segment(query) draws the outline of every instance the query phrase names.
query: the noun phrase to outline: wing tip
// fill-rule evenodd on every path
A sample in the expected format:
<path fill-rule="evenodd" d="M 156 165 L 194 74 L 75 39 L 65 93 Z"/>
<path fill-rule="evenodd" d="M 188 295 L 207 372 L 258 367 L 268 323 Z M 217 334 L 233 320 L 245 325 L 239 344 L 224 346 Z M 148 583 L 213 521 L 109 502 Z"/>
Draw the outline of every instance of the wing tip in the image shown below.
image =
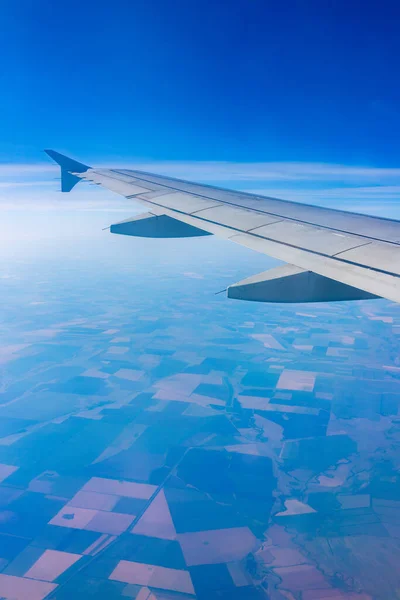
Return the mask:
<path fill-rule="evenodd" d="M 75 160 L 52 149 L 44 149 L 45 153 L 61 167 L 61 192 L 69 192 L 81 179 L 74 174 L 76 173 L 83 173 L 90 169 L 91 167 Z"/>
<path fill-rule="evenodd" d="M 84 172 L 91 168 L 91 167 L 74 159 L 67 156 L 56 151 L 48 148 L 43 151 L 62 168 L 72 172 Z"/>

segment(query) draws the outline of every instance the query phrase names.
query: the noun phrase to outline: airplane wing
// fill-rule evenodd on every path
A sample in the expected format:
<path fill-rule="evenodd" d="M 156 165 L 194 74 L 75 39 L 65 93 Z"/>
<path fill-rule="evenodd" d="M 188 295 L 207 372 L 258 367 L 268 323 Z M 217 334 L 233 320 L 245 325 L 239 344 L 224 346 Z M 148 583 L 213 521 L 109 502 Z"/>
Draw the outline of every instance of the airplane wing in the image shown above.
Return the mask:
<path fill-rule="evenodd" d="M 267 302 L 313 302 L 362 299 L 382 297 L 400 303 L 400 221 L 325 208 L 209 186 L 135 170 L 92 168 L 51 150 L 46 150 L 47 154 L 61 166 L 62 191 L 70 191 L 78 181 L 84 180 L 98 184 L 129 199 L 135 199 L 146 206 L 146 213 L 111 226 L 111 232 L 142 237 L 187 237 L 214 234 L 280 260 L 288 263 L 227 287 L 227 295 L 231 298 Z"/>

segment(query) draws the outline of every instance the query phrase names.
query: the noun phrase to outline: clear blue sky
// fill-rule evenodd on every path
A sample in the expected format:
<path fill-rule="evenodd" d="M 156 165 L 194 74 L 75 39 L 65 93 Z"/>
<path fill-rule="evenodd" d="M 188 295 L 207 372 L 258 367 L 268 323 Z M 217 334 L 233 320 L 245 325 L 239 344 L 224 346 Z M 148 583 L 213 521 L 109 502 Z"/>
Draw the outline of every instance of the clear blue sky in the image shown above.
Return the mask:
<path fill-rule="evenodd" d="M 202 0 L 68 0 L 2 0 L 0 11 L 1 92 L 0 109 L 2 128 L 0 139 L 0 161 L 37 161 L 42 147 L 53 147 L 90 161 L 124 158 L 187 160 L 261 161 L 311 161 L 392 167 L 400 165 L 400 37 L 399 32 L 400 6 L 398 1 L 344 0 Z"/>

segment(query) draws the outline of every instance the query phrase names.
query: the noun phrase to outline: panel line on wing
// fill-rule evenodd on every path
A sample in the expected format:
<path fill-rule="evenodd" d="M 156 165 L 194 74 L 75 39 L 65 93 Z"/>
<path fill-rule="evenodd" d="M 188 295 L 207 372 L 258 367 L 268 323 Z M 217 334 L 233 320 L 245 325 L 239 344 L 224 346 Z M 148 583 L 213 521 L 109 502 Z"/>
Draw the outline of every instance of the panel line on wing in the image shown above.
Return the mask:
<path fill-rule="evenodd" d="M 360 263 L 352 261 L 346 259 L 336 258 L 336 255 L 331 255 L 316 251 L 307 249 L 303 247 L 292 244 L 288 242 L 277 241 L 275 239 L 246 232 L 242 232 L 242 235 L 249 235 L 261 241 L 263 240 L 277 244 L 286 247 L 305 252 L 313 256 L 317 256 L 335 261 L 338 264 L 343 263 L 379 273 L 392 276 L 400 280 L 400 275 L 391 271 L 386 270 L 375 267 L 364 265 Z M 373 242 L 366 242 L 365 246 L 366 246 Z M 341 252 L 344 253 L 348 251 L 346 250 Z M 235 237 L 237 236 L 232 236 L 231 239 Z M 241 235 L 239 232 L 237 235 Z"/>
<path fill-rule="evenodd" d="M 280 219 L 267 224 L 259 225 L 258 226 L 251 229 L 247 230 L 248 233 L 251 233 L 260 228 L 263 227 L 276 224 L 277 223 L 284 222 L 288 219 L 284 218 L 282 218 Z"/>
<path fill-rule="evenodd" d="M 173 213 L 177 213 L 184 217 L 189 221 L 193 218 L 194 222 L 199 220 L 224 229 L 229 229 L 235 233 L 228 238 L 235 242 L 233 238 L 237 236 L 248 236 L 260 241 L 270 242 L 280 246 L 294 249 L 306 253 L 311 256 L 317 256 L 328 259 L 335 262 L 337 264 L 346 264 L 379 273 L 386 275 L 389 275 L 397 279 L 400 279 L 400 275 L 380 268 L 367 266 L 360 263 L 344 259 L 336 258 L 333 256 L 322 252 L 309 250 L 303 247 L 286 242 L 278 241 L 274 239 L 252 233 L 246 232 L 237 228 L 229 227 L 222 225 L 219 223 L 211 221 L 182 212 L 182 211 L 166 209 L 166 211 Z M 370 244 L 370 242 L 366 242 L 366 246 Z"/>
<path fill-rule="evenodd" d="M 278 213 L 258 209 L 250 208 L 252 212 L 278 217 L 284 220 L 300 223 L 345 234 L 351 234 L 351 232 L 344 229 L 334 227 L 315 223 L 311 221 L 283 215 Z M 255 199 L 273 200 L 295 205 L 299 207 L 299 203 L 295 203 L 290 201 L 252 195 L 245 192 L 235 192 L 235 190 L 225 190 L 222 188 L 215 188 L 215 189 L 240 195 L 243 194 Z M 217 201 L 210 196 L 192 191 L 184 191 L 174 186 L 163 184 L 157 184 L 164 186 L 169 189 L 205 199 Z M 389 242 L 385 239 L 357 232 L 357 236 L 376 241 L 390 243 L 400 247 L 400 241 L 392 240 Z M 249 211 L 249 207 L 224 200 L 218 201 L 222 204 L 244 209 Z M 328 210 L 332 210 L 325 207 L 321 207 L 313 205 L 301 204 L 301 206 L 310 207 L 315 209 Z M 143 177 L 138 177 L 136 174 L 131 177 L 140 181 L 152 183 L 150 180 Z M 357 213 L 352 213 L 348 212 L 349 217 L 356 215 L 360 217 L 372 217 L 369 215 L 365 215 Z M 396 221 L 391 219 L 381 219 L 391 222 L 396 223 Z M 176 180 L 186 184 L 191 183 L 181 180 Z M 344 213 L 347 217 L 346 211 L 335 211 Z M 210 186 L 204 185 L 204 187 L 212 188 Z M 168 179 L 174 180 L 175 179 L 166 177 Z"/>
<path fill-rule="evenodd" d="M 196 215 L 199 213 L 203 211 L 208 211 L 214 209 L 212 208 L 217 208 L 224 205 L 225 204 L 221 203 L 216 205 L 212 207 L 210 207 L 208 206 L 197 210 L 190 213 L 188 213 L 192 215 Z"/>
<path fill-rule="evenodd" d="M 168 209 L 168 207 L 163 207 L 174 213 L 177 213 L 187 217 L 191 217 L 213 225 L 225 228 L 235 232 L 230 238 L 234 237 L 236 235 L 245 234 L 263 240 L 275 243 L 308 253 L 312 255 L 316 255 L 334 260 L 339 263 L 340 262 L 369 269 L 381 273 L 394 276 L 399 279 L 399 275 L 390 271 L 385 270 L 374 267 L 367 267 L 357 262 L 339 258 L 335 258 L 335 255 L 331 255 L 317 251 L 308 249 L 298 245 L 292 244 L 288 242 L 284 242 L 267 237 L 258 235 L 252 232 L 246 232 L 237 228 L 230 226 L 221 225 L 220 223 L 192 215 L 176 209 Z M 160 204 L 150 201 L 148 202 L 157 206 L 162 207 Z M 372 242 L 367 242 L 364 244 L 360 244 L 359 246 L 368 245 Z M 348 250 L 344 250 L 343 253 Z"/>
<path fill-rule="evenodd" d="M 398 279 L 399 275 L 388 270 L 333 256 L 319 251 L 309 250 L 301 246 L 285 241 L 281 241 L 267 237 L 258 235 L 254 232 L 250 233 L 244 231 L 236 227 L 224 225 L 215 221 L 202 218 L 204 217 L 194 215 L 192 218 L 215 226 L 222 229 L 228 229 L 235 232 L 231 238 L 241 234 L 249 235 L 262 241 L 263 240 L 305 252 L 311 256 L 313 255 L 327 258 L 333 260 L 338 264 L 342 263 L 355 266 L 378 273 L 392 276 Z M 147 198 L 143 198 L 139 195 L 134 198 L 158 207 L 186 217 L 190 217 L 190 213 L 182 211 L 174 207 L 166 207 L 161 204 Z M 288 217 L 284 217 L 279 220 L 284 221 L 295 222 L 330 231 L 337 231 L 341 233 L 351 235 L 346 231 L 324 226 L 318 226 L 312 223 Z M 216 200 L 203 195 L 190 192 L 184 192 L 171 186 L 164 186 L 189 196 L 197 196 L 203 199 Z M 227 205 L 245 210 L 250 210 L 247 207 L 221 200 L 220 205 Z M 273 213 L 251 209 L 251 212 L 272 216 Z M 381 241 L 377 238 L 372 238 L 362 234 L 357 236 L 374 241 Z M 400 243 L 383 241 L 387 244 L 398 247 Z M 107 174 L 102 176 L 112 179 L 118 179 Z M 350 250 L 348 249 L 339 252 L 344 254 Z M 368 241 L 365 246 L 370 245 Z M 140 181 L 142 178 L 136 177 Z M 160 200 L 163 195 L 160 194 Z"/>
<path fill-rule="evenodd" d="M 363 213 L 352 212 L 339 209 L 333 209 L 329 207 L 322 206 L 290 200 L 277 198 L 269 196 L 258 195 L 250 192 L 242 191 L 238 191 L 218 186 L 213 186 L 209 184 L 202 184 L 189 181 L 164 175 L 159 175 L 137 170 L 132 170 L 110 169 L 111 172 L 126 175 L 132 178 L 140 179 L 137 175 L 151 177 L 154 179 L 166 180 L 180 183 L 194 187 L 202 187 L 233 195 L 239 195 L 244 196 L 249 199 L 258 200 L 264 200 L 277 202 L 297 208 L 300 206 L 305 208 L 316 209 L 321 212 L 331 212 L 345 216 L 353 216 L 371 219 L 377 218 L 381 221 L 398 225 L 399 220 L 387 217 L 376 217 Z M 186 191 L 179 188 L 173 188 L 162 183 L 157 183 L 159 185 L 182 191 Z M 206 198 L 206 195 L 196 194 Z M 228 201 L 223 200 L 224 203 L 228 204 Z M 316 225 L 311 222 L 307 224 Z M 187 191 L 187 193 L 197 193 Z M 235 207 L 240 205 L 233 204 Z M 385 239 L 380 241 L 389 241 Z M 141 180 L 145 180 L 142 176 Z M 147 179 L 148 183 L 151 180 Z"/>
<path fill-rule="evenodd" d="M 333 257 L 337 257 L 340 255 L 355 249 L 373 244 L 373 243 L 374 242 L 370 241 L 368 242 L 354 246 L 345 250 L 341 250 L 341 251 L 336 253 L 331 256 Z"/>

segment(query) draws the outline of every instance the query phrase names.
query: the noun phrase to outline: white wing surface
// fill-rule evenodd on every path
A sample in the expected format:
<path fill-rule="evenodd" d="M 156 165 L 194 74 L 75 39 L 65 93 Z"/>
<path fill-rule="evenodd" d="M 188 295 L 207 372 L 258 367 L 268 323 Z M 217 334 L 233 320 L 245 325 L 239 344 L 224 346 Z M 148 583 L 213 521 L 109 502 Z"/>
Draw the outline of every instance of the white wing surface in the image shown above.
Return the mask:
<path fill-rule="evenodd" d="M 232 298 L 268 302 L 307 302 L 345 300 L 381 297 L 400 302 L 400 221 L 391 220 L 233 191 L 139 171 L 92 168 L 51 150 L 45 150 L 62 168 L 62 191 L 70 191 L 78 181 L 84 180 L 98 184 L 129 199 L 134 199 L 144 204 L 147 213 L 111 226 L 111 232 L 142 237 L 185 237 L 214 234 L 280 260 L 288 264 L 250 278 L 229 287 L 226 293 Z"/>

